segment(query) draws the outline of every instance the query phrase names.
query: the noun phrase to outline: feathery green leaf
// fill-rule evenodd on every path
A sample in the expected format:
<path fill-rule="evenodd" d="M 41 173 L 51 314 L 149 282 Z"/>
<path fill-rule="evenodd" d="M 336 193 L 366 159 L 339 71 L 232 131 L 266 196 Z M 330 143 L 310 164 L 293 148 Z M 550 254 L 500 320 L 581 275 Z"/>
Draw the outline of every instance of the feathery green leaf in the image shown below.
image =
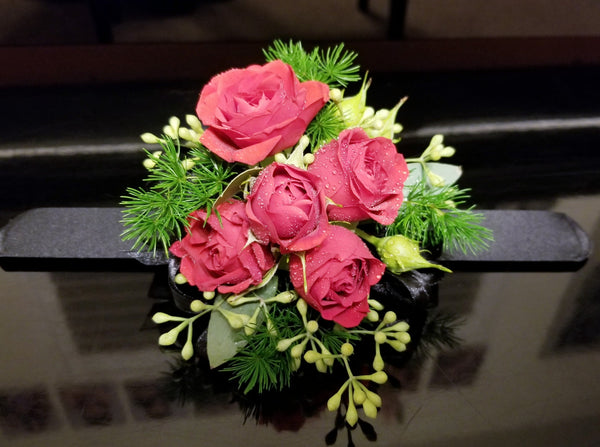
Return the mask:
<path fill-rule="evenodd" d="M 465 253 L 469 251 L 475 253 L 486 248 L 493 237 L 491 230 L 481 225 L 483 214 L 474 212 L 472 206 L 465 209 L 460 208 L 469 198 L 468 189 L 460 189 L 455 185 L 438 188 L 430 187 L 423 181 L 409 189 L 408 196 L 403 204 L 395 221 L 386 230 L 387 235 L 401 234 L 419 242 L 426 247 L 441 246 L 446 250 L 452 250 L 457 249 Z"/>
<path fill-rule="evenodd" d="M 354 63 L 357 56 L 356 52 L 345 50 L 343 43 L 323 51 L 316 47 L 310 52 L 305 51 L 301 42 L 290 42 L 286 44 L 280 40 L 276 40 L 263 52 L 267 61 L 280 60 L 290 65 L 300 81 L 316 80 L 328 84 L 331 88 L 338 87 L 345 87 L 351 82 L 360 80 L 359 72 L 360 66 Z"/>
<path fill-rule="evenodd" d="M 145 180 L 149 184 L 149 188 L 129 188 L 121 203 L 125 208 L 122 221 L 126 228 L 122 235 L 123 240 L 134 240 L 133 249 L 147 249 L 155 253 L 158 248 L 162 248 L 166 254 L 173 239 L 180 239 L 183 235 L 183 229 L 188 226 L 188 217 L 194 210 L 205 209 L 209 215 L 214 202 L 226 186 L 230 178 L 235 174 L 231 167 L 219 160 L 203 148 L 194 148 L 189 151 L 187 158 L 193 162 L 192 168 L 186 169 L 181 159 L 181 149 L 177 141 L 166 137 L 162 147 L 163 151 L 159 156 L 146 151 L 146 155 L 155 163 Z"/>

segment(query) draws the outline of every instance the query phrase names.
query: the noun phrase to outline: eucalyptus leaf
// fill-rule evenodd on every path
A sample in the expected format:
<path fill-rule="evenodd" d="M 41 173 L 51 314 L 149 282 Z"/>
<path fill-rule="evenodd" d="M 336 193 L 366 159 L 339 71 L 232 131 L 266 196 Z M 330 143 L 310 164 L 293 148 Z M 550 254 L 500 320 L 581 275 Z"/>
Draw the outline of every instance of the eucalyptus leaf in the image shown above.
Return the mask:
<path fill-rule="evenodd" d="M 451 164 L 434 162 L 428 162 L 427 165 L 428 169 L 434 174 L 443 178 L 445 187 L 453 184 L 462 176 L 462 169 L 460 166 Z M 419 183 L 422 179 L 424 174 L 422 165 L 419 163 L 407 163 L 410 174 L 404 186 L 410 187 Z"/>
<path fill-rule="evenodd" d="M 268 272 L 263 281 L 262 285 L 259 289 L 255 290 L 254 294 L 264 299 L 274 297 L 277 293 L 278 281 L 278 277 L 276 273 L 278 265 L 273 270 Z"/>
<path fill-rule="evenodd" d="M 225 317 L 219 311 L 212 311 L 208 326 L 207 339 L 207 351 L 210 367 L 215 368 L 221 365 L 233 357 L 246 343 L 245 339 L 241 336 L 240 330 L 231 328 Z M 216 303 L 224 310 L 245 315 L 251 317 L 259 305 L 259 301 L 251 302 L 233 306 L 226 301 L 220 294 L 216 299 Z M 275 296 L 277 292 L 278 279 L 277 275 L 273 275 L 264 286 L 252 292 L 253 295 L 266 299 Z M 262 322 L 260 315 L 257 324 Z"/>
<path fill-rule="evenodd" d="M 207 332 L 207 352 L 210 368 L 215 368 L 221 365 L 234 356 L 246 343 L 241 334 L 240 330 L 231 328 L 225 317 L 219 311 L 212 311 Z M 259 305 L 259 302 L 252 302 L 233 307 L 226 302 L 220 295 L 216 304 L 219 304 L 222 309 L 236 313 L 251 316 Z"/>
<path fill-rule="evenodd" d="M 228 185 L 223 191 L 222 193 L 214 203 L 214 207 L 227 201 L 235 195 L 242 190 L 242 187 L 247 180 L 251 177 L 256 175 L 260 172 L 262 168 L 256 167 L 255 168 L 251 168 L 237 175 Z"/>

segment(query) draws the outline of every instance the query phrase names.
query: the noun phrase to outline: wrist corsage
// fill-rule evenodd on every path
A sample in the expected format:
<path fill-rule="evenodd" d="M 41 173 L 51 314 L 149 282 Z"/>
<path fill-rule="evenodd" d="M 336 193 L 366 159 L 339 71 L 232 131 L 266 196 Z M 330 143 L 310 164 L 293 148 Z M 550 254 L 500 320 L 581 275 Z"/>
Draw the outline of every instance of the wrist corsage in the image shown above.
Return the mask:
<path fill-rule="evenodd" d="M 474 251 L 486 248 L 492 233 L 481 225 L 482 216 L 466 205 L 470 191 L 456 187 L 461 169 L 439 161 L 455 153 L 437 134 L 419 157 L 407 159 L 396 147 L 402 127 L 396 120 L 403 98 L 390 109 L 375 110 L 366 104 L 370 81 L 361 77 L 355 54 L 342 46 L 306 51 L 300 43 L 275 41 L 265 52 L 266 64 L 232 69 L 213 77 L 201 90 L 195 114 L 185 116 L 185 125 L 173 116 L 160 135 L 143 133 L 143 142 L 156 147 L 146 149 L 147 187 L 128 189 L 124 199 L 124 238 L 134 240 L 134 248 L 169 258 L 171 283 L 181 314 L 155 313 L 152 321 L 169 328 L 157 340 L 161 346 L 175 346 L 184 360 L 206 355 L 211 368 L 228 374 L 243 393 L 280 390 L 293 384 L 294 377 L 309 369 L 339 377 L 339 388 L 326 402 L 330 411 L 345 407 L 344 420 L 353 427 L 359 419 L 359 410 L 373 419 L 382 405 L 376 386 L 387 381 L 386 366 L 409 348 L 414 338 L 410 320 L 394 297 L 396 282 L 420 269 L 450 272 L 427 257 L 431 249 Z M 347 93 L 355 83 L 359 91 Z"/>

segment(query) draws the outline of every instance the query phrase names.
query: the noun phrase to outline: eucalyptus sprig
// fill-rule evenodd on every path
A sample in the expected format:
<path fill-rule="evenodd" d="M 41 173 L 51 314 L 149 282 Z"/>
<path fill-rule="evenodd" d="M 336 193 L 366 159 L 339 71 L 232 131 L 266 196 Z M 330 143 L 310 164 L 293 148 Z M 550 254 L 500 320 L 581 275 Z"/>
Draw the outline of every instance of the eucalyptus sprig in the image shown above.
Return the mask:
<path fill-rule="evenodd" d="M 454 185 L 442 187 L 430 187 L 424 180 L 411 187 L 395 221 L 386 228 L 386 236 L 403 235 L 418 242 L 425 247 L 441 246 L 446 250 L 453 250 L 458 249 L 464 253 L 469 252 L 475 253 L 486 248 L 493 239 L 492 231 L 480 224 L 484 218 L 483 214 L 473 211 L 474 207 L 460 208 L 470 197 L 468 189 L 461 189 Z"/>
<path fill-rule="evenodd" d="M 312 51 L 308 52 L 304 49 L 301 42 L 290 41 L 286 43 L 280 40 L 276 40 L 263 52 L 267 61 L 280 60 L 290 65 L 300 81 L 315 80 L 328 84 L 331 88 L 347 86 L 351 82 L 360 80 L 359 72 L 360 68 L 355 62 L 358 53 L 344 49 L 344 43 L 340 44 L 323 51 L 317 46 Z"/>
<path fill-rule="evenodd" d="M 327 368 L 331 367 L 334 354 L 339 353 L 342 346 L 349 340 L 357 340 L 359 336 L 340 329 L 334 325 L 315 325 L 315 318 L 318 318 L 310 308 L 304 309 L 310 314 L 303 317 L 301 312 L 297 311 L 297 303 L 284 305 L 275 303 L 269 307 L 268 314 L 252 334 L 241 334 L 246 344 L 228 362 L 223 370 L 232 374 L 232 380 L 238 382 L 243 392 L 274 390 L 281 389 L 289 385 L 293 373 L 298 370 L 305 348 L 314 353 L 318 351 L 320 355 L 329 359 L 322 364 Z M 273 324 L 272 329 L 267 325 L 268 320 Z"/>

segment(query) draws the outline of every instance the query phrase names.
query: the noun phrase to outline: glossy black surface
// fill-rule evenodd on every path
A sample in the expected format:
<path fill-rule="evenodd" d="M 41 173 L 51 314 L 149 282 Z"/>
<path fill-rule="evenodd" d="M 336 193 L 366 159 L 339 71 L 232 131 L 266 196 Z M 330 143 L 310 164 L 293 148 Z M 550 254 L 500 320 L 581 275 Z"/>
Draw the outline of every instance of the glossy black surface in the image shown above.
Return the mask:
<path fill-rule="evenodd" d="M 0 446 L 177 446 L 192 445 L 321 446 L 334 426 L 336 416 L 325 409 L 310 380 L 282 400 L 287 411 L 264 404 L 271 418 L 245 420 L 245 407 L 217 382 L 195 382 L 198 372 L 179 368 L 173 377 L 170 357 L 156 346 L 157 330 L 148 322 L 148 315 L 166 291 L 153 272 L 0 272 L 0 360 Z M 496 272 L 458 272 L 444 277 L 437 290 L 437 312 L 457 315 L 462 323 L 455 329 L 463 344 L 452 350 L 432 350 L 425 360 L 389 372 L 396 380 L 382 387 L 383 409 L 372 423 L 378 439 L 374 443 L 358 429 L 351 434 L 356 445 L 407 446 L 591 446 L 600 445 L 600 261 L 596 250 L 582 267 L 576 271 Z M 461 185 L 472 188 L 475 201 L 488 209 L 525 209 L 558 211 L 567 214 L 585 230 L 597 248 L 600 243 L 600 102 L 595 84 L 597 68 L 573 69 L 385 76 L 372 95 L 378 106 L 393 105 L 399 95 L 410 93 L 411 99 L 401 110 L 406 134 L 398 149 L 414 156 L 432 133 L 445 128 L 447 143 L 457 147 L 456 161 L 466 169 Z M 0 97 L 3 109 L 14 111 L 2 124 L 0 179 L 2 190 L 2 225 L 22 210 L 43 206 L 116 206 L 125 187 L 139 184 L 143 174 L 134 136 L 148 130 L 158 130 L 169 115 L 191 112 L 197 95 L 195 86 L 135 85 L 94 88 L 18 89 Z M 188 387 L 187 405 L 179 405 L 175 391 L 161 388 L 165 375 Z M 346 446 L 348 436 L 342 429 L 335 445 Z"/>

